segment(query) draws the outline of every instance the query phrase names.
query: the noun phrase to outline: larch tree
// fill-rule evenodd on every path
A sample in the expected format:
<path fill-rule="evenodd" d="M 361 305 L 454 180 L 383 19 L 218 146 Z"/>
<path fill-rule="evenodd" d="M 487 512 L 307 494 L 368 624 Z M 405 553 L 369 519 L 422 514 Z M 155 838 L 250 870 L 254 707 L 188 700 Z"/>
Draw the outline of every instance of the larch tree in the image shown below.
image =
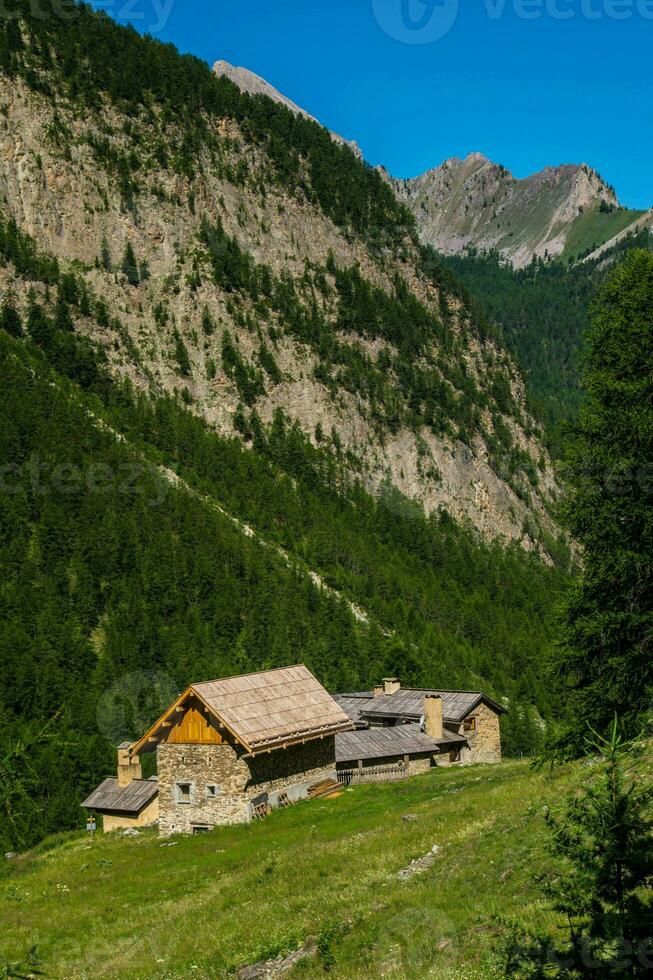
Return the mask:
<path fill-rule="evenodd" d="M 582 752 L 588 724 L 603 733 L 617 713 L 629 735 L 636 735 L 649 716 L 653 690 L 653 254 L 638 249 L 630 253 L 605 284 L 598 298 L 585 361 L 584 382 L 587 397 L 566 464 L 569 487 L 567 510 L 571 532 L 582 548 L 582 574 L 566 603 L 563 636 L 553 658 L 553 669 L 567 691 L 568 726 L 560 744 L 566 753 Z"/>

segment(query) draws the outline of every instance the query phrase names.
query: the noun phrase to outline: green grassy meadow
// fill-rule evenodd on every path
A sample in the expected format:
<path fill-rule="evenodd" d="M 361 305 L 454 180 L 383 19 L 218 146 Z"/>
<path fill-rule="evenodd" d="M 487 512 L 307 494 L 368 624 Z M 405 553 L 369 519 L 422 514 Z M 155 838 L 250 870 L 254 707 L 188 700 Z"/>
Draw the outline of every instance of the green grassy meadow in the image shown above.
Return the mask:
<path fill-rule="evenodd" d="M 646 212 L 640 211 L 621 209 L 610 212 L 602 212 L 597 208 L 583 213 L 576 218 L 571 226 L 562 258 L 575 258 L 584 254 L 590 249 L 602 245 L 627 228 Z"/>
<path fill-rule="evenodd" d="M 532 771 L 527 762 L 509 762 L 497 767 L 437 770 L 401 783 L 352 787 L 333 800 L 306 802 L 272 815 L 266 822 L 217 830 L 207 835 L 162 841 L 151 831 L 132 837 L 74 834 L 51 839 L 27 854 L 3 863 L 0 881 L 3 926 L 0 935 L 0 976 L 14 976 L 35 946 L 39 970 L 50 978 L 210 978 L 232 976 L 238 968 L 300 947 L 311 937 L 317 940 L 318 953 L 294 967 L 291 977 L 388 977 L 491 978 L 499 975 L 495 950 L 502 937 L 498 917 L 517 917 L 521 922 L 553 927 L 534 880 L 547 861 L 543 806 L 555 806 L 571 784 L 573 769 Z M 436 844 L 442 849 L 429 869 L 408 881 L 399 881 L 397 873 Z"/>

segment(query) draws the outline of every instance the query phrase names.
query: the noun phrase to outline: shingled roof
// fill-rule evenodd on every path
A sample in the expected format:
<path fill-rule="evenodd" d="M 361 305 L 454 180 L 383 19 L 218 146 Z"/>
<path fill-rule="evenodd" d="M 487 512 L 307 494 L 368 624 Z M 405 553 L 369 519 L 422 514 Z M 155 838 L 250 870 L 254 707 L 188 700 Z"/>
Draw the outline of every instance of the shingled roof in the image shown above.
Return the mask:
<path fill-rule="evenodd" d="M 117 778 L 107 778 L 97 787 L 80 806 L 89 810 L 131 816 L 137 816 L 154 799 L 158 792 L 158 785 L 156 779 L 140 780 L 132 780 L 127 786 L 119 786 Z"/>
<path fill-rule="evenodd" d="M 251 750 L 263 749 L 281 742 L 340 731 L 351 727 L 350 719 L 308 669 L 303 665 L 290 667 L 193 685 L 193 689 L 201 698 Z"/>
<path fill-rule="evenodd" d="M 367 723 L 361 717 L 362 714 L 369 705 L 369 702 L 373 696 L 372 691 L 360 693 L 350 694 L 337 694 L 331 695 L 342 710 L 348 715 L 350 719 L 356 723 L 360 723 L 360 727 L 366 727 Z"/>
<path fill-rule="evenodd" d="M 424 733 L 418 724 L 407 724 L 394 727 L 379 727 L 341 733 L 336 736 L 336 759 L 337 763 L 355 762 L 359 760 L 436 753 L 444 746 L 465 744 L 466 740 L 464 736 L 444 730 L 442 739 L 434 739 Z"/>
<path fill-rule="evenodd" d="M 424 712 L 424 699 L 428 696 L 439 696 L 442 700 L 444 721 L 458 724 L 481 703 L 485 703 L 498 713 L 505 713 L 506 709 L 501 705 L 481 692 L 451 691 L 401 688 L 392 695 L 381 695 L 364 702 L 360 714 L 365 719 L 390 717 L 408 721 L 419 721 Z"/>
<path fill-rule="evenodd" d="M 247 751 L 253 754 L 293 743 L 321 737 L 352 728 L 352 721 L 304 665 L 298 665 L 228 678 L 192 684 L 133 748 L 134 754 L 147 748 L 147 743 L 154 741 L 173 712 L 179 711 L 190 697 L 195 696 L 222 727 L 226 728 Z"/>

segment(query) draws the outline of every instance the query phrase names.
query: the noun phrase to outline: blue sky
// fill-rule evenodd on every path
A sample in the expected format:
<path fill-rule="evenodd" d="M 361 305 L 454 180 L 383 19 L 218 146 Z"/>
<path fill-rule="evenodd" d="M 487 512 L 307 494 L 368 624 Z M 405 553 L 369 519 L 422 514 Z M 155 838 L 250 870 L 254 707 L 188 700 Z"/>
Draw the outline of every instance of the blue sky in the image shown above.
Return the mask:
<path fill-rule="evenodd" d="M 440 163 L 445 158 L 478 150 L 522 177 L 552 163 L 587 162 L 614 185 L 624 205 L 642 208 L 653 206 L 653 70 L 653 0 L 283 0 L 98 0 L 94 5 L 212 63 L 219 57 L 257 72 L 331 128 L 360 143 L 367 161 L 384 164 L 395 176 L 412 176 Z"/>

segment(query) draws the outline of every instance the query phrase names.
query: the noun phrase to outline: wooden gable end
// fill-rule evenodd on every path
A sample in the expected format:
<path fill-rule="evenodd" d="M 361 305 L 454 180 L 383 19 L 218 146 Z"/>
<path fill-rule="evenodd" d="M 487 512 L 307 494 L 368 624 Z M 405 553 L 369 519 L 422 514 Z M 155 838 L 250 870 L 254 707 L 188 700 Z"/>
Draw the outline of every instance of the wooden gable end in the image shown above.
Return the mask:
<path fill-rule="evenodd" d="M 179 697 L 139 740 L 130 747 L 130 753 L 132 757 L 143 753 L 154 752 L 158 744 L 165 742 L 177 744 L 218 744 L 240 742 L 245 748 L 249 747 L 231 731 L 192 688 L 188 688 Z"/>
<path fill-rule="evenodd" d="M 173 727 L 167 730 L 163 736 L 162 741 L 177 744 L 222 744 L 225 740 L 211 721 L 199 707 L 190 704 Z"/>

